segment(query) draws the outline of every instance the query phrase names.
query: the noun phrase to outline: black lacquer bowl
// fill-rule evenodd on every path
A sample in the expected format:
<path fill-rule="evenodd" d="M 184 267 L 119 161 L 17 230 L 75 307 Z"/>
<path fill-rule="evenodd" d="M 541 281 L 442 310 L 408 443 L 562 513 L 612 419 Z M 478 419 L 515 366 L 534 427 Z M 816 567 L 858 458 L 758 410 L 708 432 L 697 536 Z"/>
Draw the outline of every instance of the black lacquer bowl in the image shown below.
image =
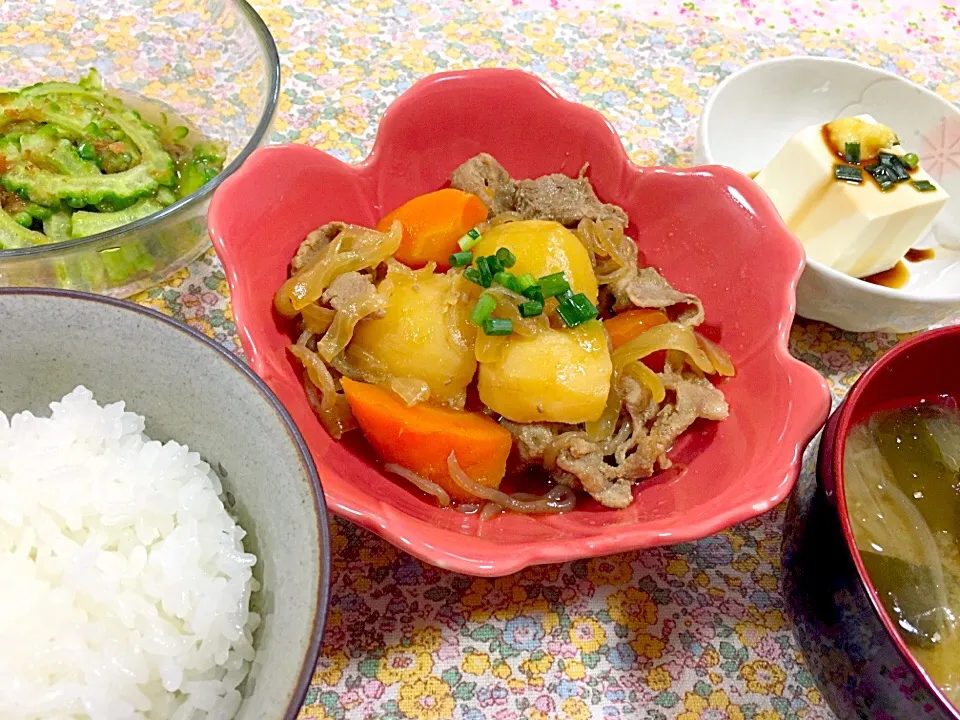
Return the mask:
<path fill-rule="evenodd" d="M 790 498 L 783 541 L 784 589 L 797 640 L 827 702 L 841 720 L 960 720 L 960 714 L 914 659 L 879 600 L 878 594 L 867 576 L 853 537 L 846 509 L 842 463 L 847 433 L 853 424 L 879 409 L 944 395 L 960 397 L 960 374 L 948 359 L 960 357 L 960 326 L 929 331 L 895 347 L 862 376 L 825 425 L 819 452 L 816 484 L 799 482 Z"/>

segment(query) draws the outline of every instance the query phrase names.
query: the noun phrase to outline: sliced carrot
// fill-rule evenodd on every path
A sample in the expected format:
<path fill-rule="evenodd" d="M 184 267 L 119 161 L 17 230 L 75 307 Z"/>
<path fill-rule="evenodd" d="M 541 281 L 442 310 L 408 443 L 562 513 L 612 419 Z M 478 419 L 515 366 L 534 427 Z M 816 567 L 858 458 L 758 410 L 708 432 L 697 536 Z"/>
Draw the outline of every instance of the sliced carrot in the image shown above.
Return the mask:
<path fill-rule="evenodd" d="M 443 487 L 453 499 L 469 501 L 475 499 L 461 489 L 449 476 L 447 460 L 452 451 L 467 475 L 484 486 L 497 488 L 505 475 L 507 459 L 512 446 L 512 435 L 492 419 L 482 414 L 423 404 L 408 406 L 389 390 L 383 387 L 342 378 L 341 384 L 355 418 L 368 441 L 383 461 L 397 464 Z"/>
<path fill-rule="evenodd" d="M 431 261 L 436 262 L 439 270 L 449 269 L 449 256 L 459 250 L 457 242 L 466 232 L 487 219 L 488 211 L 482 201 L 475 195 L 452 188 L 448 188 L 415 197 L 386 216 L 377 224 L 377 230 L 385 232 L 396 218 L 403 224 L 403 237 L 400 247 L 394 255 L 396 259 L 414 269 L 421 268 Z"/>
<path fill-rule="evenodd" d="M 639 308 L 632 310 L 624 311 L 604 321 L 604 327 L 609 335 L 613 350 L 652 327 L 663 324 L 669 321 L 668 315 L 659 310 Z"/>

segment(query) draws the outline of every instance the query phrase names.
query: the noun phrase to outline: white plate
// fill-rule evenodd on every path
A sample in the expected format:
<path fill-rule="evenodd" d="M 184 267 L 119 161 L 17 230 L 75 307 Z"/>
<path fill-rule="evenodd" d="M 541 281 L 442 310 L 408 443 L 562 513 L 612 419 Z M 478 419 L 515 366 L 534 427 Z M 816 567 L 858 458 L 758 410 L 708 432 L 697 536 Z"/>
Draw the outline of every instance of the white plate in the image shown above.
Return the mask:
<path fill-rule="evenodd" d="M 921 164 L 952 196 L 930 230 L 915 246 L 936 248 L 935 258 L 918 263 L 908 263 L 911 278 L 903 289 L 891 289 L 852 278 L 810 260 L 798 287 L 798 315 L 824 321 L 846 330 L 911 332 L 960 319 L 960 110 L 931 91 L 891 73 L 844 60 L 821 57 L 788 57 L 757 63 L 727 77 L 709 98 L 699 125 L 695 158 L 698 164 L 722 164 L 750 175 L 765 166 L 792 135 L 808 126 L 851 115 L 868 113 L 897 132 L 905 148 L 920 155 Z"/>

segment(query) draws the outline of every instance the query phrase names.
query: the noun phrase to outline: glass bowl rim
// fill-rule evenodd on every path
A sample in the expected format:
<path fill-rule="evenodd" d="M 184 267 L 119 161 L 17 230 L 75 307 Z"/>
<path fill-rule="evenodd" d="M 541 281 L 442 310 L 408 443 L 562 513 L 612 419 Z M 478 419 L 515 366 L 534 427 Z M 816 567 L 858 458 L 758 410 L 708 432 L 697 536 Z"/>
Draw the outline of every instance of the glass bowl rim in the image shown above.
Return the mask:
<path fill-rule="evenodd" d="M 213 179 L 189 195 L 149 216 L 107 231 L 84 237 L 66 241 L 13 249 L 0 249 L 0 262 L 7 260 L 50 257 L 66 252 L 81 250 L 108 240 L 152 227 L 189 208 L 194 207 L 210 196 L 225 179 L 235 173 L 266 136 L 278 106 L 280 86 L 280 59 L 275 41 L 267 25 L 247 0 L 231 0 L 243 15 L 256 35 L 266 63 L 267 87 L 265 107 L 250 138 L 235 158 Z"/>

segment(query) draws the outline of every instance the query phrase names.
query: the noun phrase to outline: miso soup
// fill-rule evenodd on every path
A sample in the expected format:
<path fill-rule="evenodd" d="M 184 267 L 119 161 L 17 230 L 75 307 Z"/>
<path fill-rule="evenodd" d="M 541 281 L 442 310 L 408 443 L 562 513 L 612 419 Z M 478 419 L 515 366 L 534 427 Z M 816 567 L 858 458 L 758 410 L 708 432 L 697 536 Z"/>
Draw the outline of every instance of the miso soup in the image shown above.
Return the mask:
<path fill-rule="evenodd" d="M 940 401 L 878 412 L 854 428 L 847 439 L 844 462 L 846 496 L 854 537 L 868 574 L 886 610 L 919 663 L 956 706 L 960 704 L 960 552 L 957 539 L 960 534 L 960 416 L 954 400 Z"/>

